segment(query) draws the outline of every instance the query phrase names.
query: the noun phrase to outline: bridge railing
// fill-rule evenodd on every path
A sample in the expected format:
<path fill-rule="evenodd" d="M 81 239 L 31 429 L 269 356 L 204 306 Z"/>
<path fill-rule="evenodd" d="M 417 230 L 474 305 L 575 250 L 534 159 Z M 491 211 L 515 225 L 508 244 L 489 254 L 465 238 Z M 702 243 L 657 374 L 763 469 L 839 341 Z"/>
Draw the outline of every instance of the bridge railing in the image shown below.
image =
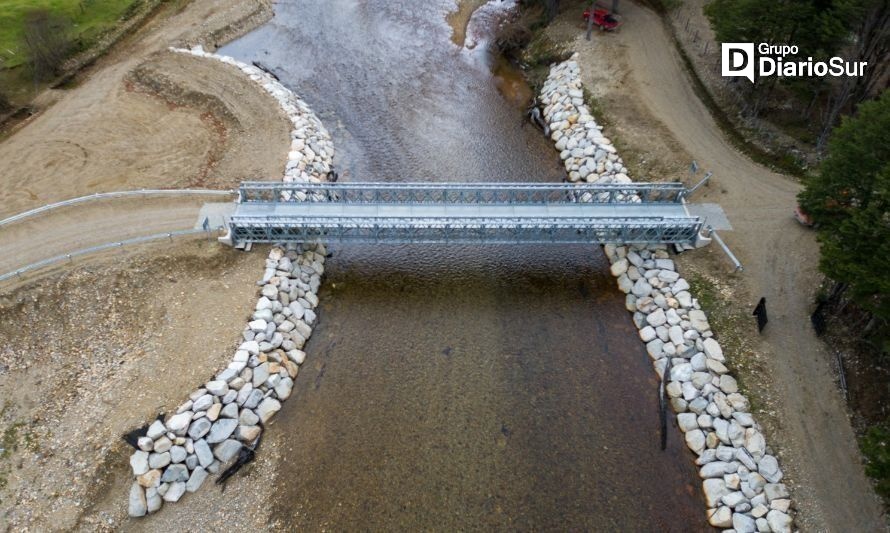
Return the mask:
<path fill-rule="evenodd" d="M 650 203 L 680 203 L 687 189 L 682 183 L 636 183 L 600 185 L 584 184 L 473 183 L 299 183 L 243 182 L 239 189 L 239 200 L 243 203 L 274 203 L 304 201 L 314 201 L 348 203 L 424 204 L 428 203 L 471 204 L 493 204 L 598 203 L 606 204 L 635 202 Z"/>
<path fill-rule="evenodd" d="M 702 225 L 700 218 L 625 217 L 603 218 L 577 217 L 496 218 L 480 217 L 454 217 L 446 218 L 412 217 L 365 218 L 359 217 L 246 217 L 232 216 L 229 227 L 232 242 L 314 242 L 318 241 L 408 243 L 640 243 L 652 242 L 673 243 L 694 243 Z"/>

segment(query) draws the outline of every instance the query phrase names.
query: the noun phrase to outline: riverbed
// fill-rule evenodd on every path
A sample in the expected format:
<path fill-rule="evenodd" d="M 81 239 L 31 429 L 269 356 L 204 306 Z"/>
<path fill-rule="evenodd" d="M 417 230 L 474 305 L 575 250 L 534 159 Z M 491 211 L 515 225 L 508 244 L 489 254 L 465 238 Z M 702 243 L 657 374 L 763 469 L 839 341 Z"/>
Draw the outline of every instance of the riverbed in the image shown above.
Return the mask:
<path fill-rule="evenodd" d="M 333 246 L 321 295 L 320 322 L 307 347 L 308 359 L 273 429 L 288 434 L 286 456 L 278 477 L 283 486 L 270 503 L 288 526 L 312 529 L 565 529 L 687 531 L 705 525 L 696 472 L 675 426 L 669 427 L 668 450 L 660 450 L 657 380 L 598 246 Z M 523 121 L 522 106 L 499 91 L 504 82 L 491 74 L 484 50 L 456 47 L 445 20 L 451 1 L 304 1 L 278 2 L 273 21 L 222 49 L 221 53 L 264 64 L 307 101 L 331 131 L 337 153 L 335 160 L 342 181 L 561 181 L 565 175 L 551 143 Z"/>

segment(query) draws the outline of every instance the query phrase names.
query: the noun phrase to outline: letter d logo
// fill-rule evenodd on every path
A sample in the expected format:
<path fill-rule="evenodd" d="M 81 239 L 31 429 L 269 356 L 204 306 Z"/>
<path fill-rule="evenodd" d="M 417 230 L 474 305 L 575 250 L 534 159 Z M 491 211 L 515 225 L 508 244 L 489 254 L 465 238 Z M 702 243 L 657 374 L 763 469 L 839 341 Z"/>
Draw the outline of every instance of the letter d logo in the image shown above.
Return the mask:
<path fill-rule="evenodd" d="M 754 43 L 722 43 L 722 52 L 721 56 L 722 70 L 722 76 L 727 77 L 746 77 L 754 84 Z"/>

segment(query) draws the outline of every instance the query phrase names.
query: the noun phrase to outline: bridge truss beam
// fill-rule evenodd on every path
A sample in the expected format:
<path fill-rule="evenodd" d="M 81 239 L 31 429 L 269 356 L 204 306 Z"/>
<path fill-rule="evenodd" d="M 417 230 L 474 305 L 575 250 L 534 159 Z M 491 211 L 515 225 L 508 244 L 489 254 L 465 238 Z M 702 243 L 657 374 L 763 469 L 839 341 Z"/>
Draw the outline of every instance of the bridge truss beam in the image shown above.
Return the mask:
<path fill-rule="evenodd" d="M 553 218 L 527 219 L 457 218 L 437 219 L 408 217 L 374 218 L 336 217 L 314 218 L 292 217 L 243 217 L 233 216 L 229 223 L 230 230 L 229 239 L 235 244 L 245 242 L 268 243 L 292 242 L 415 243 L 477 243 L 500 244 L 543 243 L 679 243 L 694 244 L 702 226 L 700 219 L 693 217 L 670 219 L 637 217 L 629 218 Z"/>
<path fill-rule="evenodd" d="M 239 189 L 239 203 L 269 203 L 296 202 L 304 200 L 341 203 L 417 205 L 422 204 L 452 204 L 475 205 L 499 204 L 526 205 L 577 203 L 619 204 L 631 201 L 638 203 L 680 203 L 687 190 L 682 183 L 575 184 L 519 183 L 310 183 L 244 182 Z"/>

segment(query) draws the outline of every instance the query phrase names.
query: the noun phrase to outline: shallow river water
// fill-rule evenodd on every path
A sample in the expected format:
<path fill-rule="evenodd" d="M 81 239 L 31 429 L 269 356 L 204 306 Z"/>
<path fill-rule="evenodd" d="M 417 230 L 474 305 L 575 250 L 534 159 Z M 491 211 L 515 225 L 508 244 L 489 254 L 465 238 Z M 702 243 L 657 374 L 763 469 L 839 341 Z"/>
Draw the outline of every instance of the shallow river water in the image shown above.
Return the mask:
<path fill-rule="evenodd" d="M 320 322 L 307 347 L 309 357 L 274 427 L 287 435 L 287 460 L 279 477 L 284 486 L 271 503 L 289 527 L 342 530 L 418 529 L 429 530 L 483 529 L 690 531 L 706 524 L 696 471 L 675 425 L 670 425 L 667 451 L 660 451 L 656 377 L 599 248 L 592 246 L 334 246 L 321 293 Z M 522 110 L 500 94 L 481 45 L 470 51 L 453 46 L 444 15 L 454 4 L 447 1 L 383 0 L 279 1 L 273 21 L 223 49 L 222 53 L 267 64 L 317 112 L 333 135 L 342 181 L 560 181 L 563 176 L 557 153 L 535 129 L 522 126 Z"/>

